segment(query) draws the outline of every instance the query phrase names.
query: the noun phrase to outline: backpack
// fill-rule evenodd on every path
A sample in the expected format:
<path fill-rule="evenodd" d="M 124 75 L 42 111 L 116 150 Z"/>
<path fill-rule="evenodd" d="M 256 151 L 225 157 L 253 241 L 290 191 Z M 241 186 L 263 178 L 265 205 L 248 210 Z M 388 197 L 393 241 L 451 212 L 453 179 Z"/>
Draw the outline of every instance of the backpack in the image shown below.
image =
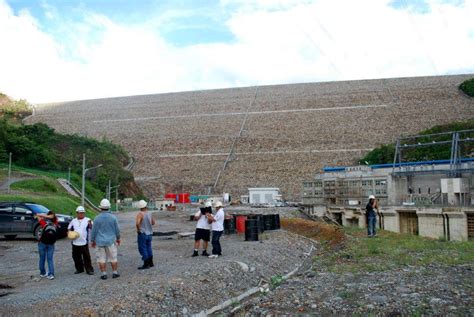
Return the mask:
<path fill-rule="evenodd" d="M 50 245 L 55 243 L 57 239 L 57 229 L 55 224 L 51 222 L 47 222 L 44 228 L 43 228 L 40 240 L 42 243 Z"/>

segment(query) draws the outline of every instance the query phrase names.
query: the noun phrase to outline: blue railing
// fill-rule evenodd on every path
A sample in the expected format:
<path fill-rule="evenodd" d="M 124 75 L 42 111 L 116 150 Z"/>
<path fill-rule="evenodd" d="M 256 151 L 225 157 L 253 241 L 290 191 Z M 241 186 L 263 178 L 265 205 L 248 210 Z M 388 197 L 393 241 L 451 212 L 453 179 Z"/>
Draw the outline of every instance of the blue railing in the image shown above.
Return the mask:
<path fill-rule="evenodd" d="M 406 162 L 401 163 L 397 163 L 396 162 L 395 167 L 410 166 L 434 165 L 450 164 L 450 160 L 431 160 L 429 161 Z M 391 168 L 394 167 L 393 163 L 384 163 L 386 164 L 382 164 L 366 165 L 369 167 L 373 169 L 387 168 Z M 343 166 L 345 167 L 324 167 L 323 170 L 325 172 L 340 172 L 345 171 L 347 167 Z M 461 163 L 469 162 L 473 162 L 474 158 L 465 158 L 460 160 Z"/>

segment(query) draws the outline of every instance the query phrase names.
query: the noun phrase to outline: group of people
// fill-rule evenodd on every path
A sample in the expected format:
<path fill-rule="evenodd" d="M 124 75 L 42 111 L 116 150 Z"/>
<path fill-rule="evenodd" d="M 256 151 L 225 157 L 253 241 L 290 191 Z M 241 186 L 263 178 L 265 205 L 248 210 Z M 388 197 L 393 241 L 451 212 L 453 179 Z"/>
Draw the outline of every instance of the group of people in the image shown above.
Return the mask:
<path fill-rule="evenodd" d="M 76 271 L 73 273 L 78 274 L 85 272 L 89 275 L 95 274 L 90 255 L 89 245 L 96 250 L 96 256 L 100 272 L 100 279 L 105 280 L 108 278 L 106 268 L 106 263 L 110 263 L 112 270 L 112 278 L 117 278 L 121 276 L 118 271 L 117 248 L 120 244 L 120 229 L 116 217 L 110 213 L 110 201 L 104 198 L 100 203 L 99 207 L 101 212 L 93 221 L 85 216 L 85 210 L 83 206 L 76 207 L 76 217 L 69 223 L 68 230 L 68 238 L 72 240 L 72 256 Z M 46 214 L 36 214 L 41 229 L 38 236 L 39 264 L 40 276 L 50 279 L 54 279 L 54 262 L 53 258 L 56 239 L 56 230 L 58 226 L 57 217 L 53 211 L 50 211 Z M 139 269 L 146 269 L 154 266 L 151 245 L 152 230 L 151 226 L 155 224 L 155 220 L 147 212 L 147 203 L 142 200 L 138 203 L 140 210 L 136 218 L 137 237 L 138 248 L 144 263 Z M 46 269 L 46 260 L 48 265 L 48 272 Z"/>
<path fill-rule="evenodd" d="M 191 257 L 195 257 L 199 255 L 199 246 L 201 243 L 202 251 L 201 256 L 207 256 L 210 258 L 216 258 L 222 255 L 222 250 L 220 240 L 224 230 L 224 220 L 225 214 L 222 202 L 218 201 L 215 204 L 216 213 L 212 215 L 212 212 L 205 212 L 210 209 L 204 208 L 204 213 L 202 210 L 198 210 L 194 216 L 194 218 L 197 222 L 195 234 L 194 251 Z M 212 232 L 212 251 L 210 255 L 207 252 L 208 243 L 211 239 L 211 230 Z M 212 208 L 212 202 L 206 202 L 204 207 Z"/>
<path fill-rule="evenodd" d="M 68 225 L 68 238 L 72 240 L 72 256 L 75 267 L 75 274 L 85 273 L 89 275 L 94 275 L 89 246 L 95 249 L 96 257 L 100 272 L 100 278 L 105 281 L 108 277 L 105 264 L 110 263 L 112 270 L 112 278 L 121 277 L 118 271 L 117 248 L 121 244 L 120 235 L 120 230 L 117 219 L 110 211 L 110 201 L 104 198 L 100 203 L 99 207 L 101 211 L 94 221 L 85 216 L 85 208 L 81 206 L 76 207 L 76 216 Z M 199 242 L 202 241 L 202 254 L 212 259 L 222 255 L 220 239 L 224 229 L 224 211 L 222 202 L 216 202 L 216 214 L 200 212 L 195 215 L 197 222 L 195 238 L 195 246 L 193 256 L 198 256 Z M 45 214 L 36 214 L 41 229 L 38 236 L 39 264 L 40 276 L 50 279 L 54 279 L 54 253 L 56 238 L 56 231 L 58 227 L 58 219 L 52 210 Z M 135 225 L 137 233 L 137 245 L 143 264 L 137 269 L 142 270 L 154 267 L 152 244 L 153 231 L 152 227 L 157 222 L 147 210 L 147 202 L 141 199 L 138 203 L 139 212 L 136 217 Z M 211 236 L 212 230 L 212 254 L 207 254 L 207 249 Z M 211 207 L 212 203 L 206 203 L 206 207 Z M 46 261 L 48 266 L 48 271 L 46 271 Z"/>

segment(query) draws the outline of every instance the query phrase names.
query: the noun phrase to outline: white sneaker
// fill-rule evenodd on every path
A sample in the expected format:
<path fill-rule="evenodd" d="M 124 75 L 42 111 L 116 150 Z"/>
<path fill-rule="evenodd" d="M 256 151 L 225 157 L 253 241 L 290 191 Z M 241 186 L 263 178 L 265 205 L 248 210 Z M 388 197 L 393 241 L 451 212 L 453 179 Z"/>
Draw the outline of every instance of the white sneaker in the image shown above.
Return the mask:
<path fill-rule="evenodd" d="M 45 274 L 40 274 L 40 277 L 43 278 L 47 277 L 49 275 Z"/>
<path fill-rule="evenodd" d="M 49 275 L 48 274 L 47 279 L 52 280 L 55 278 L 54 275 Z"/>
<path fill-rule="evenodd" d="M 218 255 L 216 254 L 211 254 L 213 255 L 209 255 L 208 258 L 218 258 Z"/>

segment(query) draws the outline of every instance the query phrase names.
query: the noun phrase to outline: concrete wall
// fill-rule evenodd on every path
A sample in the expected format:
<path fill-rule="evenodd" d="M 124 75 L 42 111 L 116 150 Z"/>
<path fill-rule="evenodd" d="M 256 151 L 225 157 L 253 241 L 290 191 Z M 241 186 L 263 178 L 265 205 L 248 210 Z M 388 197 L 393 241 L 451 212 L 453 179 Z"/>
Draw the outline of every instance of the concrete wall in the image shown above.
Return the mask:
<path fill-rule="evenodd" d="M 377 216 L 377 229 L 381 224 L 384 230 L 400 233 L 400 213 L 412 212 L 416 214 L 418 218 L 418 234 L 421 236 L 435 239 L 444 238 L 454 241 L 468 241 L 467 220 L 466 213 L 474 213 L 474 209 L 462 208 L 420 208 L 412 207 L 385 207 L 380 209 L 381 216 Z M 336 207 L 314 206 L 313 210 L 318 209 L 318 217 L 325 208 L 326 215 L 334 219 L 340 219 L 343 226 L 350 226 L 357 225 L 361 228 L 366 228 L 366 221 L 363 209 L 351 207 Z"/>
<path fill-rule="evenodd" d="M 419 235 L 421 236 L 433 238 L 443 238 L 445 235 L 444 231 L 445 229 L 444 218 L 440 209 L 430 209 L 426 210 L 418 210 L 416 213 L 418 217 L 418 221 Z"/>
<path fill-rule="evenodd" d="M 381 211 L 383 215 L 383 219 L 384 229 L 385 230 L 398 233 L 400 228 L 398 214 L 393 210 L 382 209 Z"/>
<path fill-rule="evenodd" d="M 450 213 L 445 213 L 449 218 L 450 236 L 450 240 L 459 241 L 466 241 L 468 240 L 467 229 L 467 218 L 465 213 L 463 212 L 448 212 Z"/>

